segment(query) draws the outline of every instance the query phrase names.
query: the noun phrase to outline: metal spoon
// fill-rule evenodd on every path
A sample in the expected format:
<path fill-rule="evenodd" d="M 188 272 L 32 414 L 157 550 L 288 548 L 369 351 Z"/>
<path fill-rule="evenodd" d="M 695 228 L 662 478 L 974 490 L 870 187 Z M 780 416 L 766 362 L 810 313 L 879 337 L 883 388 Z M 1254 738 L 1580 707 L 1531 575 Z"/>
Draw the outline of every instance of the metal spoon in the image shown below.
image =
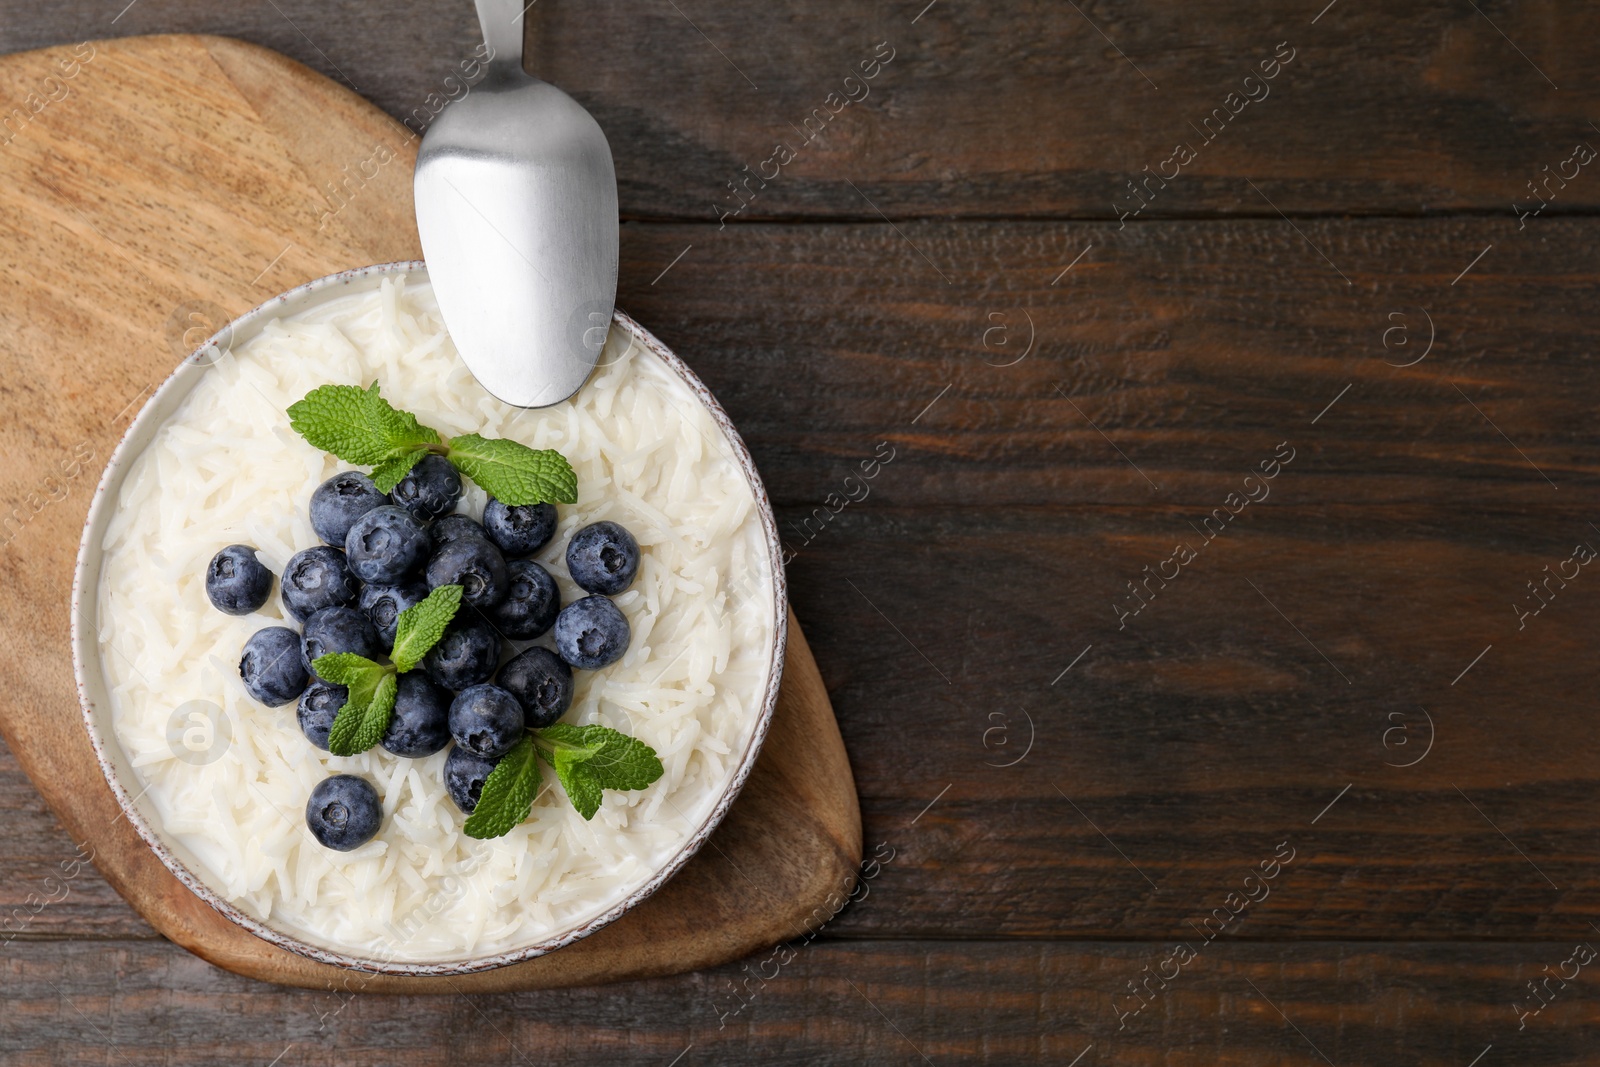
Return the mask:
<path fill-rule="evenodd" d="M 599 357 L 613 313 L 618 265 L 618 201 L 612 157 L 606 137 L 592 115 L 563 92 L 522 70 L 524 0 L 475 0 L 489 56 L 484 80 L 441 111 L 422 139 L 415 170 L 414 195 L 419 235 L 440 309 L 461 356 L 484 388 L 504 402 L 525 407 L 545 407 L 568 398 L 583 385 Z"/>

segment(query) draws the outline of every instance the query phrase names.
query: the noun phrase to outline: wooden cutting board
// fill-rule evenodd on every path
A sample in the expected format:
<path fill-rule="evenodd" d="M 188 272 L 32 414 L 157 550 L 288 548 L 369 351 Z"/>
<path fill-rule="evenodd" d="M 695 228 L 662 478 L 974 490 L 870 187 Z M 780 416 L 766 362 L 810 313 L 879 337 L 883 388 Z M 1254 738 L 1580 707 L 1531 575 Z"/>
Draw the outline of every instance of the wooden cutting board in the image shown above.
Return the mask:
<path fill-rule="evenodd" d="M 69 654 L 69 601 L 76 551 L 90 496 L 113 447 L 144 400 L 185 354 L 226 320 L 292 285 L 345 268 L 421 257 L 410 196 L 417 137 L 359 97 L 280 55 L 223 37 L 163 36 L 90 43 L 0 57 L 0 163 L 0 480 L 0 710 L 0 732 L 47 801 L 112 885 L 162 934 L 217 965 L 257 979 L 307 987 L 409 992 L 484 992 L 544 988 L 668 974 L 722 963 L 802 933 L 848 891 L 861 855 L 860 817 L 851 772 L 821 677 L 792 614 L 782 694 L 762 755 L 730 815 L 698 856 L 658 893 L 608 928 L 555 953 L 510 968 L 451 979 L 356 976 L 275 948 L 234 926 L 180 885 L 123 820 L 82 729 Z"/>

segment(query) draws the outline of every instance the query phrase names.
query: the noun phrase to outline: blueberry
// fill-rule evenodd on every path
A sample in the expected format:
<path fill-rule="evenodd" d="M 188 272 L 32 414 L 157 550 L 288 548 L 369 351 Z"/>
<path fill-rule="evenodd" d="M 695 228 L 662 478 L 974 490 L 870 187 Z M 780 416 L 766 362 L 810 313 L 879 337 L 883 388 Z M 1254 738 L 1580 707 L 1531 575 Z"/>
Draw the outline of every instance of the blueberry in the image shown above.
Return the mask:
<path fill-rule="evenodd" d="M 419 519 L 427 521 L 446 515 L 454 510 L 462 492 L 461 477 L 449 460 L 437 454 L 431 453 L 422 458 L 396 485 L 391 493 L 394 503 L 406 509 Z"/>
<path fill-rule="evenodd" d="M 617 661 L 627 650 L 631 635 L 629 623 L 621 611 L 608 599 L 602 596 L 589 596 L 576 601 L 561 611 L 554 625 L 555 643 L 561 658 L 574 667 L 593 670 L 605 667 Z"/>
<path fill-rule="evenodd" d="M 510 750 L 525 733 L 525 717 L 521 703 L 509 692 L 495 685 L 479 684 L 470 687 L 457 694 L 448 711 L 449 732 L 458 746 L 483 758 L 499 758 Z"/>
<path fill-rule="evenodd" d="M 570 706 L 573 698 L 574 686 L 571 668 L 550 650 L 535 646 L 524 651 L 502 667 L 495 683 L 516 697 L 523 707 L 526 726 L 531 729 L 542 729 L 555 723 Z"/>
<path fill-rule="evenodd" d="M 297 553 L 289 561 L 280 580 L 280 594 L 284 607 L 293 618 L 302 623 L 319 609 L 332 606 L 347 606 L 357 600 L 359 588 L 352 575 L 344 552 L 335 547 L 317 546 Z"/>
<path fill-rule="evenodd" d="M 506 597 L 509 586 L 507 567 L 503 556 L 498 548 L 486 539 L 463 537 L 453 541 L 438 550 L 427 564 L 426 577 L 430 590 L 451 584 L 462 585 L 462 603 L 472 608 L 487 609 L 499 604 Z"/>
<path fill-rule="evenodd" d="M 381 827 L 382 806 L 375 788 L 365 779 L 350 774 L 338 774 L 325 779 L 312 790 L 306 809 L 306 823 L 318 841 L 327 848 L 345 852 L 354 850 L 372 839 Z"/>
<path fill-rule="evenodd" d="M 509 578 L 507 599 L 488 611 L 489 618 L 505 636 L 519 640 L 533 639 L 545 633 L 553 624 L 560 609 L 560 593 L 555 581 L 541 565 L 529 560 L 516 560 L 507 564 Z"/>
<path fill-rule="evenodd" d="M 301 696 L 297 711 L 298 724 L 306 738 L 323 751 L 328 749 L 328 737 L 335 719 L 348 699 L 347 689 L 315 679 Z"/>
<path fill-rule="evenodd" d="M 526 556 L 535 553 L 550 541 L 555 531 L 558 519 L 556 508 L 548 503 L 514 506 L 508 506 L 491 496 L 484 510 L 483 525 L 487 534 L 507 556 Z"/>
<path fill-rule="evenodd" d="M 483 526 L 466 515 L 452 514 L 435 521 L 429 529 L 436 549 L 463 537 L 472 536 L 482 539 L 487 539 L 487 534 Z"/>
<path fill-rule="evenodd" d="M 351 526 L 345 542 L 351 572 L 364 583 L 394 584 L 409 572 L 416 570 L 426 560 L 432 544 L 427 528 L 421 521 L 403 507 L 384 505 L 367 512 Z"/>
<path fill-rule="evenodd" d="M 486 681 L 492 676 L 499 661 L 500 639 L 494 628 L 472 611 L 459 614 L 441 639 L 424 657 L 423 666 L 428 676 L 436 683 L 448 689 L 459 690 Z"/>
<path fill-rule="evenodd" d="M 320 485 L 312 494 L 309 511 L 311 524 L 319 537 L 329 545 L 343 547 L 350 527 L 366 512 L 390 502 L 388 496 L 379 491 L 368 476 L 356 471 L 346 471 L 335 475 Z"/>
<path fill-rule="evenodd" d="M 451 700 L 449 692 L 436 685 L 421 673 L 411 672 L 399 676 L 397 698 L 389 724 L 381 742 L 384 749 L 397 756 L 417 758 L 431 755 L 443 749 L 451 739 L 448 716 Z"/>
<path fill-rule="evenodd" d="M 638 543 L 628 531 L 614 522 L 600 521 L 585 527 L 574 534 L 569 542 L 566 554 L 567 568 L 573 581 L 588 592 L 612 595 L 622 592 L 631 584 L 637 573 L 640 561 Z"/>
<path fill-rule="evenodd" d="M 398 618 L 401 612 L 425 599 L 429 591 L 425 583 L 421 579 L 411 578 L 394 585 L 371 584 L 364 587 L 359 600 L 360 609 L 372 623 L 384 648 L 392 647 L 397 632 Z"/>
<path fill-rule="evenodd" d="M 445 779 L 450 798 L 464 814 L 472 814 L 479 801 L 484 783 L 497 764 L 498 759 L 488 759 L 475 755 L 460 746 L 452 748 L 445 762 Z"/>
<path fill-rule="evenodd" d="M 207 568 L 205 583 L 206 593 L 214 607 L 230 615 L 247 615 L 262 607 L 270 595 L 272 574 L 256 557 L 255 549 L 238 544 L 225 547 L 214 556 Z"/>
<path fill-rule="evenodd" d="M 309 676 L 301 651 L 300 635 L 287 627 L 267 627 L 254 633 L 245 644 L 240 663 L 240 674 L 247 690 L 253 698 L 269 706 L 280 706 L 296 699 L 307 686 Z"/>
<path fill-rule="evenodd" d="M 352 653 L 368 659 L 375 659 L 383 654 L 377 631 L 367 617 L 359 611 L 348 607 L 329 607 L 317 611 L 305 622 L 302 640 L 303 653 L 307 669 L 316 674 L 313 665 L 320 656 L 335 653 Z"/>

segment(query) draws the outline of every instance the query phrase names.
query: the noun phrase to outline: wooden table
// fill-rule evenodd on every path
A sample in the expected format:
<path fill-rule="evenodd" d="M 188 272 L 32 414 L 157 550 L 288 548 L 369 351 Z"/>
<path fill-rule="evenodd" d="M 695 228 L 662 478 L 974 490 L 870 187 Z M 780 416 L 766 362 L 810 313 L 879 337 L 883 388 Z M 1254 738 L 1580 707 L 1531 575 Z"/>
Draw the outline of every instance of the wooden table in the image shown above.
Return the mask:
<path fill-rule="evenodd" d="M 1545 1065 L 1594 1062 L 1600 1037 L 1600 728 L 1595 719 L 1600 467 L 1600 285 L 1595 167 L 1597 20 L 1579 3 L 1425 5 L 1097 3 L 546 3 L 530 9 L 530 68 L 575 93 L 612 137 L 625 215 L 619 303 L 679 351 L 717 392 L 756 453 L 792 547 L 791 590 L 837 710 L 861 796 L 869 854 L 864 896 L 811 938 L 718 970 L 635 984 L 504 996 L 378 997 L 281 989 L 231 977 L 156 937 L 76 854 L 10 756 L 0 753 L 0 913 L 30 916 L 0 954 L 0 1059 L 7 1063 L 897 1063 Z M 463 1 L 203 3 L 193 0 L 41 4 L 0 0 L 0 52 L 120 34 L 203 30 L 282 50 L 419 124 L 478 41 Z"/>

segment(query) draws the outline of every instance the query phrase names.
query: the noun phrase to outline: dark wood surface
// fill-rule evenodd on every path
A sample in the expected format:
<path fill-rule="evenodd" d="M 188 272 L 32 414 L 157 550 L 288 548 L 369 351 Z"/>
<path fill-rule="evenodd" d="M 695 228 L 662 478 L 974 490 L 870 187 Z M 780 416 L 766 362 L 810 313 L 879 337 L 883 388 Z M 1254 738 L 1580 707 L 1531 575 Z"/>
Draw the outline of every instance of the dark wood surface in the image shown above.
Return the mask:
<path fill-rule="evenodd" d="M 0 1059 L 33 1062 L 439 1062 L 448 1051 L 513 1062 L 737 1063 L 1584 1064 L 1598 1049 L 1593 965 L 1534 999 L 1526 983 L 1560 973 L 1579 942 L 1600 946 L 1600 738 L 1593 678 L 1600 572 L 1581 565 L 1536 617 L 1527 585 L 1600 540 L 1596 248 L 1600 176 L 1586 166 L 1536 218 L 1528 188 L 1585 141 L 1598 148 L 1594 14 L 1578 3 L 1433 5 L 899 4 L 576 5 L 548 0 L 534 7 L 532 67 L 576 93 L 612 134 L 626 217 L 619 303 L 693 363 L 742 428 L 792 537 L 791 588 L 840 721 L 861 797 L 867 847 L 894 851 L 855 903 L 771 976 L 770 956 L 674 979 L 542 994 L 351 1000 L 236 981 L 157 938 L 92 872 L 50 883 L 74 849 L 13 763 L 0 761 L 0 905 L 56 896 L 1 953 Z M 53 7 L 3 0 L 0 47 L 8 51 L 108 34 L 202 30 L 257 40 L 351 84 L 401 119 L 477 44 L 467 3 L 212 5 L 176 0 Z M 1116 221 L 1127 188 L 1285 39 L 1297 56 L 1138 220 Z M 718 228 L 726 187 L 887 39 L 896 58 L 747 209 Z M 1284 441 L 1295 457 L 1211 542 L 1196 530 Z M 1209 944 L 1202 923 L 1286 842 L 1295 856 Z M 1198 551 L 1124 629 L 1114 607 L 1181 542 Z M 1120 1030 L 1129 990 L 1182 941 L 1198 956 Z M 894 450 L 862 500 L 834 508 L 882 441 Z"/>

